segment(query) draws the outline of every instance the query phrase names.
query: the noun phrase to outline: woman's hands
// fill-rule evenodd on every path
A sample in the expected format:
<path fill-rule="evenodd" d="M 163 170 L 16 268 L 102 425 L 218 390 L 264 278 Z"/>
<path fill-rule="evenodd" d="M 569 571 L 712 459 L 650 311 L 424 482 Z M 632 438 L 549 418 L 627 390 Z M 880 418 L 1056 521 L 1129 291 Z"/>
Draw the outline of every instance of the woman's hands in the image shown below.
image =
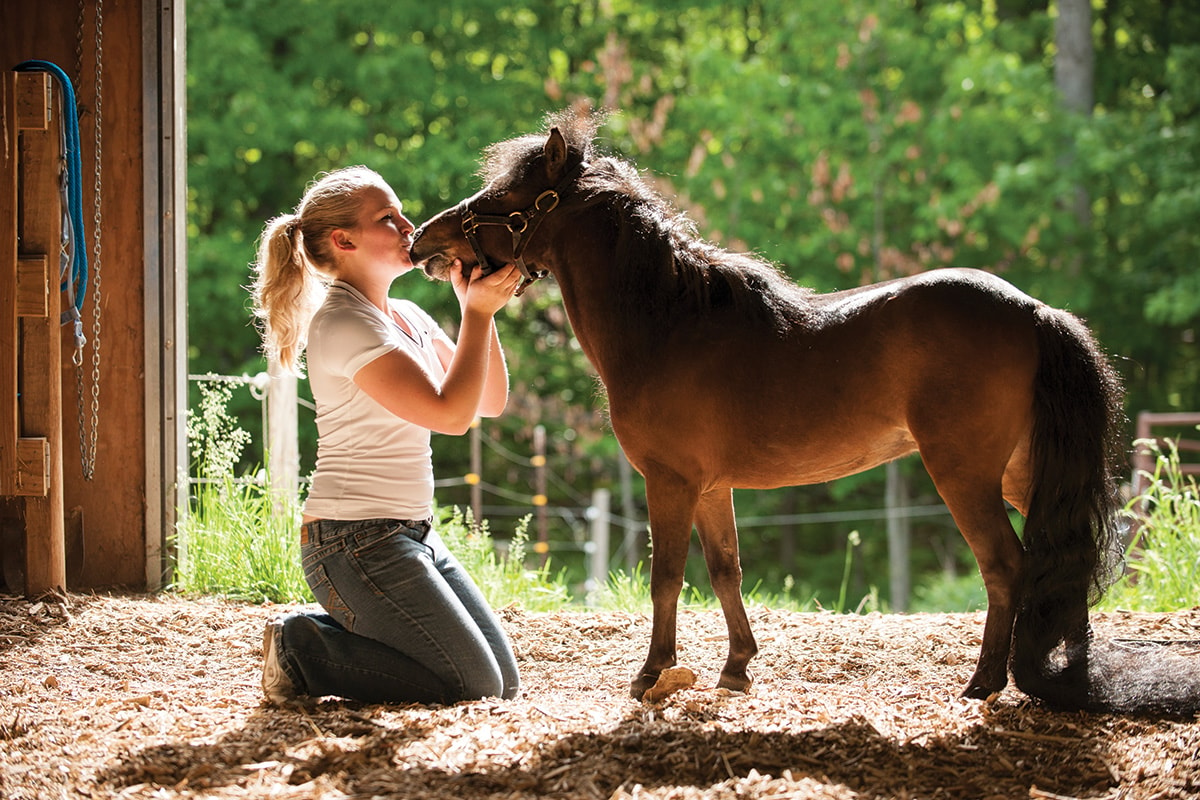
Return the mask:
<path fill-rule="evenodd" d="M 459 259 L 455 259 L 450 270 L 450 279 L 464 315 L 470 312 L 481 313 L 492 316 L 514 296 L 522 280 L 522 275 L 515 265 L 509 263 L 486 276 L 480 275 L 481 268 L 478 264 L 468 277 L 464 263 Z"/>

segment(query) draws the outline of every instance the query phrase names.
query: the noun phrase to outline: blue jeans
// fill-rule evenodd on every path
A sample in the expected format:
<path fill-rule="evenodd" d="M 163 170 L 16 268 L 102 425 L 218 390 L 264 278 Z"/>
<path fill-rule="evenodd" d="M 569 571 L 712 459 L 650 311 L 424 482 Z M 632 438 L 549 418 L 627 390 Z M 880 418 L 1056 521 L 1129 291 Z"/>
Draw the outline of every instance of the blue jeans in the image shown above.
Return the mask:
<path fill-rule="evenodd" d="M 326 613 L 297 612 L 284 616 L 275 632 L 280 663 L 300 694 L 315 696 L 333 695 L 369 703 L 391 702 L 448 703 L 491 696 L 513 698 L 520 687 L 515 657 L 498 620 L 467 573 L 427 523 L 406 525 L 397 520 L 372 519 L 355 521 L 324 520 L 305 525 L 300 545 L 305 578 Z"/>

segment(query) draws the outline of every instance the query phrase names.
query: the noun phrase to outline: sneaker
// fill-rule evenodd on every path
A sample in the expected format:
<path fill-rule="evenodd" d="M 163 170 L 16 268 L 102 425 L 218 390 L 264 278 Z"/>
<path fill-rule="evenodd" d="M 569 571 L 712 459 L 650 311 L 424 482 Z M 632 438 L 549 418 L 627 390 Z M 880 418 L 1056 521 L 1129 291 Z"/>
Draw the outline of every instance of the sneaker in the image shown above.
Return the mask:
<path fill-rule="evenodd" d="M 263 655 L 262 688 L 267 701 L 275 705 L 283 705 L 297 697 L 297 689 L 282 667 L 276 645 L 276 634 L 280 624 L 271 621 L 265 627 L 263 637 Z"/>

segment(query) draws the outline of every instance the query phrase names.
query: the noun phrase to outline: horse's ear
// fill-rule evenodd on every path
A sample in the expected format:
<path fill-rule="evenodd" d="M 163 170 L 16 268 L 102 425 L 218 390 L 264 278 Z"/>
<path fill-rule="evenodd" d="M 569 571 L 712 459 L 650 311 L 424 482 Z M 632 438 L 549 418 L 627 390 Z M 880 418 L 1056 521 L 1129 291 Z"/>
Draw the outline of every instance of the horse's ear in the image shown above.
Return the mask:
<path fill-rule="evenodd" d="M 567 155 L 567 146 L 564 138 L 557 127 L 552 127 L 544 148 L 544 154 L 546 158 L 546 166 L 548 175 L 552 181 L 557 181 L 561 176 L 566 163 Z"/>

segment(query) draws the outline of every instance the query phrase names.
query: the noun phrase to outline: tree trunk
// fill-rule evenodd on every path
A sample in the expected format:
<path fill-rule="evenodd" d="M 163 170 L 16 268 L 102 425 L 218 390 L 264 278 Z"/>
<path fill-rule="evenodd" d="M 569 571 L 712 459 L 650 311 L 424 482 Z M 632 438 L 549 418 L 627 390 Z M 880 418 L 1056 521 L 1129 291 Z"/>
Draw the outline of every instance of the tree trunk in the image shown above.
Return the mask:
<path fill-rule="evenodd" d="M 1089 0 L 1059 0 L 1055 31 L 1057 51 L 1055 63 L 1055 81 L 1065 108 L 1086 115 L 1091 115 L 1094 99 L 1094 50 L 1091 29 L 1091 9 Z"/>
<path fill-rule="evenodd" d="M 1055 63 L 1055 80 L 1064 108 L 1084 116 L 1090 116 L 1094 105 L 1094 49 L 1091 30 L 1092 24 L 1090 0 L 1058 0 L 1058 13 L 1055 25 L 1056 54 Z M 1090 223 L 1090 199 L 1085 187 L 1080 185 L 1075 188 L 1070 204 L 1080 225 L 1084 228 Z M 1065 167 L 1074 159 L 1074 145 L 1069 143 L 1063 157 Z"/>

